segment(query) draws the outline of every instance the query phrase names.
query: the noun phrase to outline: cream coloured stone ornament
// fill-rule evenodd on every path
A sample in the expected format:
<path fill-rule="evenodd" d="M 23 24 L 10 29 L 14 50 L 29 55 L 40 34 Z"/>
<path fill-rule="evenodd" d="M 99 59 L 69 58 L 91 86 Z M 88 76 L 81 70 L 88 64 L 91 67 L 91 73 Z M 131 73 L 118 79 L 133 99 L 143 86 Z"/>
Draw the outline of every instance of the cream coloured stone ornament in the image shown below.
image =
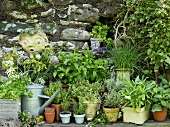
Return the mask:
<path fill-rule="evenodd" d="M 22 35 L 20 35 L 19 42 L 19 43 L 25 51 L 31 55 L 36 52 L 36 53 L 40 53 L 42 50 L 43 49 L 50 46 L 49 42 L 48 44 L 48 39 L 46 35 L 43 31 L 39 30 L 34 34 L 33 35 L 28 33 L 28 34 L 26 33 Z"/>

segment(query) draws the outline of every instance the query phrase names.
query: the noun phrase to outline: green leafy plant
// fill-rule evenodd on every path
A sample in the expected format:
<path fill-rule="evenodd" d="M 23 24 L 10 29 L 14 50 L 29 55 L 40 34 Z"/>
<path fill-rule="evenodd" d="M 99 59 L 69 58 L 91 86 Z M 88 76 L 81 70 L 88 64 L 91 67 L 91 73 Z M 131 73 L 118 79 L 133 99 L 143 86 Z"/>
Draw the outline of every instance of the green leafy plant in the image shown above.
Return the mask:
<path fill-rule="evenodd" d="M 87 100 L 91 102 L 101 102 L 101 97 L 100 93 L 103 92 L 104 89 L 102 84 L 98 82 L 92 83 L 91 83 L 87 80 L 83 80 L 85 81 L 80 81 L 73 84 L 69 85 L 70 88 L 69 88 L 71 92 L 71 94 L 73 97 L 82 98 L 84 99 L 82 100 Z"/>
<path fill-rule="evenodd" d="M 141 61 L 146 62 L 142 64 L 142 68 L 149 70 L 147 71 L 154 70 L 150 75 L 154 75 L 156 80 L 159 75 L 161 75 L 169 68 L 170 62 L 169 54 L 170 50 L 169 51 L 170 43 L 169 44 L 170 36 L 170 31 L 169 27 L 170 25 L 169 20 L 170 12 L 169 14 L 170 5 L 169 0 L 149 0 L 151 1 L 145 0 L 141 0 L 143 1 L 137 0 L 133 1 L 129 0 L 124 0 L 124 1 L 120 8 L 121 12 L 118 17 L 118 21 L 120 21 L 120 23 L 118 23 L 119 28 L 123 27 L 125 32 L 124 31 L 124 35 L 126 35 L 126 37 L 131 38 L 132 42 L 136 45 L 136 47 L 140 49 L 141 57 L 140 56 Z M 122 30 L 120 28 L 118 33 Z"/>
<path fill-rule="evenodd" d="M 147 78 L 142 77 L 141 80 L 138 75 L 135 79 L 136 80 L 128 81 L 130 80 L 126 81 L 125 82 L 124 87 L 121 91 L 122 96 L 125 98 L 125 102 L 124 106 L 128 106 L 134 108 L 136 112 L 141 111 L 139 110 L 143 107 L 148 110 L 150 106 L 151 102 L 150 98 L 152 94 L 152 90 L 155 86 L 156 85 L 155 81 L 147 81 Z"/>
<path fill-rule="evenodd" d="M 113 48 L 109 51 L 110 55 L 110 57 L 112 60 L 114 64 L 115 68 L 119 69 L 122 68 L 127 68 L 131 69 L 135 67 L 138 60 L 138 56 L 139 56 L 137 51 L 136 48 L 128 44 L 125 44 L 125 45 L 117 47 L 118 48 Z"/>
<path fill-rule="evenodd" d="M 158 77 L 161 79 L 161 82 L 162 83 L 158 84 L 153 88 L 152 93 L 151 99 L 152 107 L 151 111 L 153 112 L 158 111 L 162 111 L 163 106 L 169 108 L 170 108 L 170 98 L 169 93 L 170 95 L 170 90 L 169 85 L 170 87 L 170 82 L 168 83 L 165 77 L 165 75 L 162 75 Z"/>
<path fill-rule="evenodd" d="M 72 101 L 73 105 L 73 113 L 77 115 L 80 115 L 85 114 L 86 108 L 87 110 L 87 105 L 83 103 L 83 100 L 79 98 L 78 102 L 74 100 Z"/>
<path fill-rule="evenodd" d="M 115 84 L 117 83 L 113 80 L 115 79 L 108 79 L 105 81 L 107 92 L 105 92 L 103 96 L 104 98 L 104 100 L 103 104 L 105 107 L 114 108 L 121 108 L 121 106 L 123 106 L 124 99 L 123 98 L 120 91 L 123 87 L 121 84 Z"/>
<path fill-rule="evenodd" d="M 64 83 L 73 83 L 77 81 L 88 80 L 92 82 L 101 81 L 107 76 L 108 72 L 108 60 L 99 59 L 95 59 L 95 57 L 93 53 L 89 50 L 88 49 L 83 52 L 77 49 L 73 52 L 61 52 L 63 51 L 58 52 L 59 63 L 56 64 L 54 68 L 55 68 L 53 74 L 54 77 L 59 79 Z"/>
<path fill-rule="evenodd" d="M 22 122 L 23 123 L 23 127 L 31 127 L 35 125 L 36 123 L 36 119 L 33 117 L 35 116 L 33 116 L 26 110 L 22 111 L 24 112 L 19 111 L 18 114 L 19 118 Z"/>
<path fill-rule="evenodd" d="M 22 95 L 26 95 L 30 96 L 32 95 L 31 91 L 29 91 L 24 87 L 30 83 L 30 81 L 28 77 L 23 75 L 16 75 L 20 77 L 16 78 L 4 78 L 0 77 L 0 83 L 1 81 L 0 89 L 1 93 L 0 91 L 0 98 L 3 99 L 8 99 L 15 100 L 20 99 Z"/>
<path fill-rule="evenodd" d="M 92 31 L 90 34 L 91 34 L 93 38 L 99 38 L 100 40 L 100 42 L 105 42 L 106 43 L 106 47 L 107 45 L 108 47 L 112 45 L 112 39 L 111 38 L 107 38 L 107 35 L 109 30 L 109 26 L 107 25 L 102 24 L 102 23 L 98 21 L 97 20 L 96 25 L 93 26 Z"/>
<path fill-rule="evenodd" d="M 21 60 L 21 67 L 24 69 L 21 71 L 25 72 L 28 72 L 29 76 L 30 75 L 32 82 L 36 83 L 45 84 L 46 82 L 47 81 L 52 77 L 54 65 L 58 63 L 58 59 L 56 55 L 55 57 L 55 54 L 51 48 L 44 48 L 41 53 L 42 54 L 39 54 L 35 52 L 33 56 L 32 57 L 34 58 L 29 58 L 28 56 L 26 60 L 25 58 L 22 62 Z"/>
<path fill-rule="evenodd" d="M 19 99 L 22 95 L 27 95 L 31 96 L 31 92 L 27 90 L 26 90 L 25 86 L 31 83 L 31 79 L 27 73 L 20 72 L 19 69 L 18 63 L 18 59 L 20 56 L 21 55 L 17 52 L 17 48 L 15 47 L 14 47 L 12 52 L 5 55 L 2 59 L 2 66 L 6 71 L 6 73 L 7 77 L 0 77 L 0 88 L 1 92 L 0 94 L 0 98 L 5 99 L 10 99 L 15 100 Z"/>
<path fill-rule="evenodd" d="M 96 116 L 89 124 L 90 125 L 93 127 L 94 127 L 99 124 L 100 126 L 104 126 L 107 122 L 107 118 L 105 114 L 102 110 L 99 110 L 97 115 Z"/>
<path fill-rule="evenodd" d="M 69 91 L 63 90 L 62 93 L 62 99 L 61 103 L 63 112 L 66 113 L 69 111 L 69 108 L 71 104 L 71 97 Z"/>
<path fill-rule="evenodd" d="M 25 6 L 29 9 L 35 8 L 38 4 L 39 5 L 42 7 L 45 7 L 46 3 L 45 4 L 44 0 L 21 0 L 21 6 Z"/>
<path fill-rule="evenodd" d="M 57 82 L 50 82 L 48 87 L 45 87 L 43 90 L 44 95 L 50 96 L 51 97 L 55 92 L 57 90 L 62 88 L 62 85 L 60 81 L 55 81 Z M 54 104 L 60 104 L 62 100 L 62 92 L 64 91 L 60 91 L 57 95 L 53 101 Z"/>

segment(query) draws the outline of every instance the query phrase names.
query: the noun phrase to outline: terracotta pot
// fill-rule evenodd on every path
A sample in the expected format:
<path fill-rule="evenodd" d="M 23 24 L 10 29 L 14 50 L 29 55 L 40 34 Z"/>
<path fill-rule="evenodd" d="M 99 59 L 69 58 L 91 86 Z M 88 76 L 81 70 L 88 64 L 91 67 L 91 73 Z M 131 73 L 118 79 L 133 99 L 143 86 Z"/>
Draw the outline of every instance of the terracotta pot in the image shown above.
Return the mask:
<path fill-rule="evenodd" d="M 51 104 L 50 106 L 54 108 L 55 108 L 55 114 L 56 112 L 55 118 L 58 122 L 59 121 L 61 120 L 60 115 L 60 111 L 61 113 L 62 108 L 61 104 Z"/>
<path fill-rule="evenodd" d="M 55 118 L 55 112 L 45 112 L 44 115 L 45 113 L 45 118 L 47 123 L 53 123 Z"/>
<path fill-rule="evenodd" d="M 64 90 L 68 90 L 68 85 L 66 84 L 62 84 L 62 89 Z"/>
<path fill-rule="evenodd" d="M 45 113 L 51 113 L 55 112 L 55 108 L 51 107 L 53 108 L 49 107 L 46 107 L 45 109 Z"/>
<path fill-rule="evenodd" d="M 158 111 L 154 112 L 153 113 L 154 120 L 159 121 L 165 121 L 166 119 L 168 109 L 165 107 L 164 106 L 162 111 Z"/>

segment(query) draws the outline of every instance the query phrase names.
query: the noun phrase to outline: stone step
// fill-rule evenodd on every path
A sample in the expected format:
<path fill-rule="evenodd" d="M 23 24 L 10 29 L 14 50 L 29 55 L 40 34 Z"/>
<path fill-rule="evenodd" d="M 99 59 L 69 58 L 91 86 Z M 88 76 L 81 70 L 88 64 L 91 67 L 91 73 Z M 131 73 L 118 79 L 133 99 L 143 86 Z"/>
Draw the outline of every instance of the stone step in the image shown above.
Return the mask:
<path fill-rule="evenodd" d="M 149 120 L 145 122 L 145 123 L 141 125 L 137 125 L 132 123 L 125 123 L 121 121 L 120 121 L 113 123 L 108 123 L 102 126 L 103 125 L 98 125 L 97 123 L 96 127 L 139 127 L 137 126 L 144 127 L 170 127 L 170 121 L 168 118 L 166 121 L 162 122 L 158 122 L 153 120 Z M 90 127 L 88 123 L 82 124 L 71 123 L 67 124 L 63 124 L 60 122 L 55 122 L 50 124 L 48 123 L 44 123 L 37 125 L 33 126 L 36 127 Z"/>

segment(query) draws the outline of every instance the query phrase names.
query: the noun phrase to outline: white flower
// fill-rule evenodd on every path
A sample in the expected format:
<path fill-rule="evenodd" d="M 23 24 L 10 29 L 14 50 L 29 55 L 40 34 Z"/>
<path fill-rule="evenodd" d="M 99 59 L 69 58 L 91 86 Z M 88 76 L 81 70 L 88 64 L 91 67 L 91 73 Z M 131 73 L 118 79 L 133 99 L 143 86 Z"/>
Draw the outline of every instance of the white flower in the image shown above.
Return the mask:
<path fill-rule="evenodd" d="M 132 98 L 129 96 L 125 96 L 126 99 L 130 100 Z"/>
<path fill-rule="evenodd" d="M 11 67 L 12 68 L 10 68 L 5 72 L 8 76 L 9 77 L 10 77 L 14 74 L 15 70 L 15 69 Z"/>
<path fill-rule="evenodd" d="M 41 57 L 40 54 L 36 54 L 36 59 L 40 60 Z"/>
<path fill-rule="evenodd" d="M 24 51 L 19 51 L 18 50 L 17 55 L 22 56 L 24 55 Z"/>
<path fill-rule="evenodd" d="M 10 67 L 14 65 L 14 64 L 13 60 L 9 60 L 7 61 L 3 61 L 4 66 L 6 67 Z"/>
<path fill-rule="evenodd" d="M 45 82 L 43 78 L 39 78 L 38 81 L 39 83 L 43 85 L 44 83 L 45 85 Z"/>

